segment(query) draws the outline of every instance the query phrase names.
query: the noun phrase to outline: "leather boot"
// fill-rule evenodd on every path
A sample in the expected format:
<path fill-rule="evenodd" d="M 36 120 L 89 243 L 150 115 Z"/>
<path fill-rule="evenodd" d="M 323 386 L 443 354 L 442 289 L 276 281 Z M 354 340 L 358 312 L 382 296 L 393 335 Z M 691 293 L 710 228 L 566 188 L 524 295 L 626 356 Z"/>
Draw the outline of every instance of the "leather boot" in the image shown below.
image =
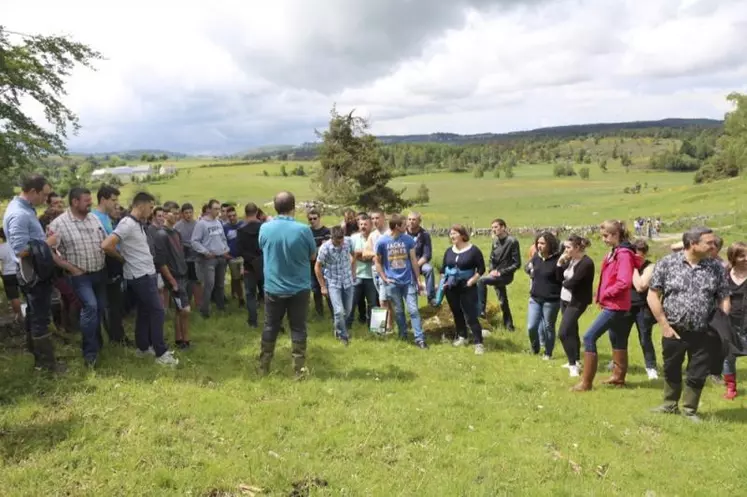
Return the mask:
<path fill-rule="evenodd" d="M 258 371 L 261 376 L 269 374 L 270 370 L 270 366 L 273 358 L 275 346 L 275 342 L 268 342 L 263 340 L 261 343 L 261 348 L 259 358 L 259 364 Z"/>
<path fill-rule="evenodd" d="M 656 408 L 652 409 L 652 412 L 656 413 L 673 414 L 678 414 L 679 412 L 678 404 L 681 395 L 682 387 L 681 383 L 675 384 L 665 380 L 663 401 L 664 400 L 663 404 Z"/>
<path fill-rule="evenodd" d="M 737 389 L 736 374 L 724 374 L 723 378 L 726 385 L 726 392 L 723 397 L 728 400 L 733 400 L 737 395 Z"/>
<path fill-rule="evenodd" d="M 684 389 L 682 406 L 683 406 L 682 414 L 686 417 L 694 422 L 701 422 L 701 419 L 697 415 L 697 410 L 699 405 L 699 401 L 701 396 L 702 388 L 695 388 L 686 384 Z"/>
<path fill-rule="evenodd" d="M 614 363 L 612 375 L 607 379 L 602 382 L 605 384 L 620 386 L 625 386 L 625 380 L 628 368 L 628 350 L 615 349 L 613 352 L 613 363 Z"/>
<path fill-rule="evenodd" d="M 305 341 L 292 341 L 292 355 L 295 375 L 297 380 L 306 377 L 307 371 L 305 365 L 307 342 Z"/>
<path fill-rule="evenodd" d="M 593 386 L 593 381 L 597 372 L 598 360 L 597 352 L 584 352 L 584 362 L 581 382 L 574 386 L 571 390 L 575 392 L 590 391 Z"/>
<path fill-rule="evenodd" d="M 44 371 L 58 374 L 62 374 L 66 372 L 67 368 L 65 364 L 56 360 L 55 356 L 54 345 L 52 341 L 52 337 L 50 333 L 40 338 L 32 337 L 35 360 L 35 368 L 40 371 Z"/>

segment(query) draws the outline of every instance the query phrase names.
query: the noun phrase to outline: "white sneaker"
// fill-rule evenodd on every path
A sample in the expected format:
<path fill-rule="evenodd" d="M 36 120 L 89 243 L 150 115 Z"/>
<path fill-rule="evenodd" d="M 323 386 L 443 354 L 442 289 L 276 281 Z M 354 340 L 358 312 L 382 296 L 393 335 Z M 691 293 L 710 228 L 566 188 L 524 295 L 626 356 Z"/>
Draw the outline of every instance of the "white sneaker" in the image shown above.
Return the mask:
<path fill-rule="evenodd" d="M 579 377 L 579 370 L 578 366 L 574 365 L 573 366 L 569 366 L 569 376 L 572 377 Z"/>
<path fill-rule="evenodd" d="M 483 355 L 485 352 L 484 345 L 482 344 L 476 344 L 475 347 L 475 355 Z"/>
<path fill-rule="evenodd" d="M 137 357 L 141 358 L 144 357 L 151 356 L 155 357 L 155 351 L 152 346 L 148 348 L 148 349 L 144 351 L 137 349 L 136 352 Z"/>
<path fill-rule="evenodd" d="M 173 356 L 173 352 L 167 351 L 162 355 L 154 360 L 159 365 L 171 366 L 175 366 L 179 364 L 179 360 Z"/>
<path fill-rule="evenodd" d="M 607 369 L 609 371 L 613 371 L 614 369 L 614 361 L 612 360 L 610 360 L 608 364 Z"/>
<path fill-rule="evenodd" d="M 450 341 L 446 336 L 445 334 L 442 334 L 441 341 L 441 343 L 446 344 L 450 342 Z"/>
<path fill-rule="evenodd" d="M 550 356 L 545 354 L 545 355 L 542 356 L 542 360 L 544 361 L 548 361 L 552 359 L 551 358 Z"/>
<path fill-rule="evenodd" d="M 655 380 L 659 378 L 657 370 L 654 368 L 648 368 L 646 369 L 647 375 L 649 380 Z"/>
<path fill-rule="evenodd" d="M 456 347 L 464 346 L 468 344 L 468 342 L 466 338 L 462 337 L 458 337 L 453 343 L 453 346 Z"/>

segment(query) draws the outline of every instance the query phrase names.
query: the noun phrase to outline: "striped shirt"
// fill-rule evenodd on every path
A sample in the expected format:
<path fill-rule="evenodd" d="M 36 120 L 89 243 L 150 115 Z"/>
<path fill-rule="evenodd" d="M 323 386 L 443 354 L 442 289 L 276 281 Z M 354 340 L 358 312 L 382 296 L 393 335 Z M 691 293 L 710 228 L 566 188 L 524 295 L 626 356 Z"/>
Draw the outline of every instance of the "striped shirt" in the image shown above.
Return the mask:
<path fill-rule="evenodd" d="M 354 280 L 352 270 L 352 262 L 351 257 L 353 253 L 353 248 L 350 240 L 347 236 L 339 247 L 335 247 L 331 239 L 323 243 L 318 252 L 317 259 L 323 267 L 323 274 L 328 288 L 342 288 L 346 289 L 354 286 Z"/>
<path fill-rule="evenodd" d="M 59 244 L 56 248 L 60 254 L 66 261 L 87 273 L 91 273 L 103 270 L 105 263 L 105 257 L 101 245 L 106 236 L 104 227 L 96 216 L 89 212 L 83 220 L 76 218 L 69 209 L 51 222 L 49 228 L 53 234 L 57 235 Z"/>

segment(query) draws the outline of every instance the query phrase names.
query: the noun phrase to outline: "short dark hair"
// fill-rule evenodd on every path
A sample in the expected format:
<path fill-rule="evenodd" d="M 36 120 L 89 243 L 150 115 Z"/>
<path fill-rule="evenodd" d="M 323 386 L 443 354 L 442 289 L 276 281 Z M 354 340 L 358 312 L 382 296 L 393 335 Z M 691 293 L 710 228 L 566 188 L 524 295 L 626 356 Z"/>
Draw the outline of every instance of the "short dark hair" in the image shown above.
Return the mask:
<path fill-rule="evenodd" d="M 370 216 L 365 212 L 360 212 L 358 215 L 359 220 L 370 220 Z"/>
<path fill-rule="evenodd" d="M 56 192 L 52 191 L 47 196 L 46 203 L 47 205 L 51 205 L 53 197 L 54 198 L 59 198 L 62 196 Z"/>
<path fill-rule="evenodd" d="M 557 238 L 552 232 L 548 231 L 544 231 L 539 234 L 535 239 L 535 248 L 538 249 L 537 245 L 540 238 L 544 238 L 546 244 L 548 248 L 548 254 L 552 255 L 559 252 L 559 243 Z"/>
<path fill-rule="evenodd" d="M 459 224 L 455 224 L 451 226 L 450 231 L 453 231 L 458 232 L 464 242 L 466 242 L 470 240 L 470 236 L 467 230 L 463 225 Z"/>
<path fill-rule="evenodd" d="M 108 185 L 102 185 L 97 192 L 97 201 L 99 204 L 103 198 L 107 200 L 114 196 L 120 196 L 120 191 L 116 187 Z"/>
<path fill-rule="evenodd" d="M 168 201 L 164 203 L 163 208 L 164 210 L 169 211 L 178 210 L 180 209 L 179 204 L 173 201 Z"/>
<path fill-rule="evenodd" d="M 204 204 L 202 207 L 201 212 L 202 215 L 204 215 L 207 211 L 209 207 L 208 204 Z"/>
<path fill-rule="evenodd" d="M 573 246 L 577 248 L 581 248 L 583 250 L 591 246 L 591 242 L 586 238 L 576 234 L 570 234 L 567 240 Z"/>
<path fill-rule="evenodd" d="M 71 205 L 73 200 L 79 200 L 82 196 L 87 194 L 89 195 L 92 193 L 89 189 L 81 187 L 74 187 L 69 191 L 68 196 L 68 201 Z"/>
<path fill-rule="evenodd" d="M 232 212 L 236 212 L 236 211 L 235 207 L 231 205 L 226 208 L 226 212 L 228 213 Z"/>
<path fill-rule="evenodd" d="M 190 210 L 194 211 L 194 208 L 192 204 L 190 203 L 183 203 L 181 207 L 181 212 L 184 212 Z"/>
<path fill-rule="evenodd" d="M 390 230 L 392 230 L 396 229 L 405 223 L 405 219 L 402 215 L 398 214 L 394 214 L 390 217 L 389 222 L 389 226 Z"/>
<path fill-rule="evenodd" d="M 312 208 L 307 211 L 307 216 L 311 215 L 315 215 L 319 217 L 321 217 L 321 216 L 320 212 L 316 209 L 314 208 Z"/>
<path fill-rule="evenodd" d="M 259 211 L 258 207 L 254 202 L 250 202 L 245 205 L 244 211 L 246 216 L 254 216 L 258 215 Z"/>
<path fill-rule="evenodd" d="M 279 215 L 283 215 L 291 213 L 295 210 L 295 198 L 293 194 L 287 191 L 283 191 L 275 195 L 274 200 L 274 207 L 276 211 Z"/>
<path fill-rule="evenodd" d="M 355 210 L 349 207 L 343 210 L 343 214 L 347 214 L 351 213 L 355 214 Z"/>
<path fill-rule="evenodd" d="M 713 230 L 709 228 L 705 227 L 694 227 L 684 233 L 682 238 L 683 246 L 686 250 L 694 244 L 699 243 L 702 236 L 708 234 L 712 234 Z"/>
<path fill-rule="evenodd" d="M 330 228 L 330 233 L 331 239 L 340 239 L 344 238 L 345 234 L 345 233 L 342 227 L 338 225 L 334 226 Z"/>
<path fill-rule="evenodd" d="M 716 247 L 718 251 L 722 250 L 724 243 L 724 242 L 723 238 L 717 235 L 715 235 L 715 241 Z"/>
<path fill-rule="evenodd" d="M 382 215 L 383 216 L 385 214 L 383 210 L 380 208 L 373 208 L 369 213 L 369 215 L 378 214 Z"/>
<path fill-rule="evenodd" d="M 210 199 L 207 203 L 207 207 L 210 208 L 212 208 L 214 204 L 220 204 L 220 202 L 218 200 L 214 199 Z"/>
<path fill-rule="evenodd" d="M 132 202 L 133 207 L 134 206 L 146 203 L 155 203 L 155 197 L 147 192 L 139 192 L 134 195 Z"/>
<path fill-rule="evenodd" d="M 639 239 L 634 240 L 633 244 L 632 244 L 635 250 L 644 254 L 647 254 L 649 251 L 649 246 L 646 240 L 642 238 L 637 238 Z"/>
<path fill-rule="evenodd" d="M 506 221 L 500 218 L 495 218 L 491 223 L 491 224 L 496 223 L 500 226 L 502 227 L 506 227 L 507 226 Z"/>
<path fill-rule="evenodd" d="M 22 179 L 20 184 L 22 192 L 27 193 L 33 190 L 40 192 L 44 189 L 44 186 L 50 184 L 44 176 L 37 174 L 33 174 Z"/>
<path fill-rule="evenodd" d="M 232 204 L 227 202 L 223 202 L 225 203 L 221 203 L 221 208 L 226 208 L 232 207 Z M 216 201 L 217 203 L 217 200 Z"/>
<path fill-rule="evenodd" d="M 164 207 L 160 206 L 156 206 L 153 210 L 152 215 L 155 216 L 158 212 L 162 212 L 164 211 Z"/>

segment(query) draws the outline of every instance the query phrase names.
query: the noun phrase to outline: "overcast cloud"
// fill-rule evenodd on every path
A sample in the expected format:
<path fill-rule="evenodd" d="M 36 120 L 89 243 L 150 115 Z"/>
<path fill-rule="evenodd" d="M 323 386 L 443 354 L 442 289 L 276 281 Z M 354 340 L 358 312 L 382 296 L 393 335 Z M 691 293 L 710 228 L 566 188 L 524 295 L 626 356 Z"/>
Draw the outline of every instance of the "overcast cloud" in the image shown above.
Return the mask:
<path fill-rule="evenodd" d="M 314 139 L 313 129 L 325 126 L 333 102 L 343 111 L 353 108 L 370 117 L 376 134 L 463 133 L 500 132 L 556 125 L 682 117 L 723 117 L 728 92 L 747 89 L 747 0 L 343 0 L 211 0 L 132 0 L 124 6 L 108 7 L 90 0 L 37 1 L 0 0 L 1 23 L 9 30 L 48 34 L 69 34 L 103 52 L 108 59 L 99 63 L 97 72 L 78 70 L 70 82 L 68 102 L 81 117 L 82 131 L 68 143 L 73 150 L 92 151 L 156 148 L 193 153 L 230 153 L 265 144 L 295 144 Z"/>

